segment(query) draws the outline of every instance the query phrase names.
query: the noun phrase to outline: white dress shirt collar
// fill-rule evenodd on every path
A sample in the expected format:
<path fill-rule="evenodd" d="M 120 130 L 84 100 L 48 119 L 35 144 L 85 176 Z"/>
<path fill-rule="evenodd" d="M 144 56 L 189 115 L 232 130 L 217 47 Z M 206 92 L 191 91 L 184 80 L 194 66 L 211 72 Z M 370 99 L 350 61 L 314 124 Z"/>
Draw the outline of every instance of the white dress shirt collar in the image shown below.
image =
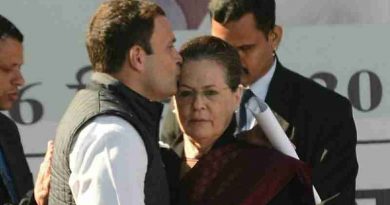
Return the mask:
<path fill-rule="evenodd" d="M 255 95 L 259 98 L 263 100 L 265 100 L 265 98 L 267 94 L 269 86 L 275 71 L 276 67 L 276 59 L 275 59 L 271 67 L 271 68 L 264 76 L 260 78 L 251 85 L 250 84 L 250 88 Z"/>

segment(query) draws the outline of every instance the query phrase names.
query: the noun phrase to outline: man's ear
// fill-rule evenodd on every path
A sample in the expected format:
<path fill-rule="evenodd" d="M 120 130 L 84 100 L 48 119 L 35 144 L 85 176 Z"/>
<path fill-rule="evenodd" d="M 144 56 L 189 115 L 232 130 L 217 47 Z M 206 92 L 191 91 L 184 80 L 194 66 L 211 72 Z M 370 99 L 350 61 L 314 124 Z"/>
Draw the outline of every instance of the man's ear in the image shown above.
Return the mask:
<path fill-rule="evenodd" d="M 136 70 L 139 71 L 141 71 L 144 67 L 146 55 L 146 53 L 145 51 L 141 46 L 135 45 L 129 49 L 128 54 L 128 62 L 130 66 L 131 67 Z"/>
<path fill-rule="evenodd" d="M 268 36 L 268 40 L 271 44 L 273 48 L 274 51 L 276 51 L 282 39 L 283 34 L 283 30 L 281 26 L 277 25 L 275 25 L 273 29 L 269 32 Z"/>

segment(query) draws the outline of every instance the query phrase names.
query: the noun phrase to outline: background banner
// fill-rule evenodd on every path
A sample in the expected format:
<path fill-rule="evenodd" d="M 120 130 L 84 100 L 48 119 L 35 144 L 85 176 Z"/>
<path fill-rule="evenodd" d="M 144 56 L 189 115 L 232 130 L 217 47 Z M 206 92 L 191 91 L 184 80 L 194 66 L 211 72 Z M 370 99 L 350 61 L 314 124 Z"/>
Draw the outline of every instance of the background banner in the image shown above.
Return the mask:
<path fill-rule="evenodd" d="M 284 34 L 281 45 L 277 52 L 282 62 L 285 66 L 314 80 L 322 85 L 339 93 L 348 98 L 353 105 L 358 134 L 357 152 L 359 164 L 359 172 L 357 180 L 357 204 L 362 205 L 381 205 L 390 204 L 390 165 L 385 158 L 390 155 L 390 54 L 389 50 L 390 44 L 390 2 L 386 0 L 324 0 L 320 1 L 306 0 L 277 0 L 277 23 L 283 26 Z M 24 147 L 32 172 L 36 174 L 46 148 L 46 142 L 54 137 L 57 124 L 71 99 L 77 90 L 83 87 L 88 80 L 90 73 L 89 61 L 85 47 L 85 33 L 90 18 L 102 0 L 66 0 L 1 0 L 0 13 L 10 19 L 25 34 L 25 64 L 22 69 L 27 84 L 22 88 L 20 102 L 9 112 L 4 112 L 18 123 Z M 207 14 L 207 0 L 154 0 L 162 6 L 173 23 L 178 41 L 177 47 L 190 38 L 209 33 L 210 20 Z"/>

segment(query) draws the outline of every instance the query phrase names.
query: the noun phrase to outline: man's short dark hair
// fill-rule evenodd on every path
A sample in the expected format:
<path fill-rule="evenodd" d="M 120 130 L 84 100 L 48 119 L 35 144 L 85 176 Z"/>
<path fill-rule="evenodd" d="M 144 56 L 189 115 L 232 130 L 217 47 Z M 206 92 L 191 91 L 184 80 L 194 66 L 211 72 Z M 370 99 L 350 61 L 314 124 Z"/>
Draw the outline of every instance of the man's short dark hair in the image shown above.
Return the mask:
<path fill-rule="evenodd" d="M 88 30 L 86 44 L 90 60 L 95 71 L 107 73 L 114 73 L 120 71 L 128 50 L 135 45 L 141 46 L 147 54 L 151 54 L 153 52 L 151 47 L 150 40 L 153 32 L 154 24 L 154 19 L 158 16 L 165 16 L 164 12 L 157 4 L 143 0 L 109 0 L 101 5 L 93 17 Z"/>
<path fill-rule="evenodd" d="M 222 24 L 225 24 L 230 22 L 239 20 L 243 15 L 250 13 L 254 15 L 256 22 L 257 28 L 267 34 L 274 28 L 275 24 L 275 0 L 211 0 L 209 4 L 209 11 L 212 19 Z"/>
<path fill-rule="evenodd" d="M 183 58 L 183 66 L 190 61 L 209 60 L 213 60 L 222 65 L 224 70 L 226 82 L 230 89 L 234 91 L 238 88 L 243 71 L 243 67 L 240 61 L 240 58 L 237 50 L 232 46 L 223 40 L 216 37 L 210 36 L 202 36 L 193 39 L 183 45 L 180 51 L 180 53 Z"/>
<path fill-rule="evenodd" d="M 22 43 L 24 38 L 23 35 L 17 27 L 10 21 L 6 18 L 4 16 L 0 15 L 0 39 L 4 39 L 9 37 L 13 38 L 21 43 Z"/>

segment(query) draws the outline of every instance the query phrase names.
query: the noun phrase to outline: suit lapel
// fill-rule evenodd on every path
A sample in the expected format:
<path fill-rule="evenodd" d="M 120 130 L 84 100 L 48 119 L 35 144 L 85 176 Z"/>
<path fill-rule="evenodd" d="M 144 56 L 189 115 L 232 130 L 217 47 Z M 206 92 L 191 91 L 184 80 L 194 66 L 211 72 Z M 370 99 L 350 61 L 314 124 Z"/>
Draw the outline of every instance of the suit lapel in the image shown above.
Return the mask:
<path fill-rule="evenodd" d="M 293 97 L 291 96 L 293 93 L 293 84 L 290 77 L 287 69 L 283 67 L 277 59 L 276 68 L 269 87 L 265 101 L 270 106 L 282 127 L 285 131 L 290 140 L 294 143 L 295 139 L 295 129 L 292 116 L 292 111 L 295 109 L 291 107 L 296 103 L 292 101 Z"/>

